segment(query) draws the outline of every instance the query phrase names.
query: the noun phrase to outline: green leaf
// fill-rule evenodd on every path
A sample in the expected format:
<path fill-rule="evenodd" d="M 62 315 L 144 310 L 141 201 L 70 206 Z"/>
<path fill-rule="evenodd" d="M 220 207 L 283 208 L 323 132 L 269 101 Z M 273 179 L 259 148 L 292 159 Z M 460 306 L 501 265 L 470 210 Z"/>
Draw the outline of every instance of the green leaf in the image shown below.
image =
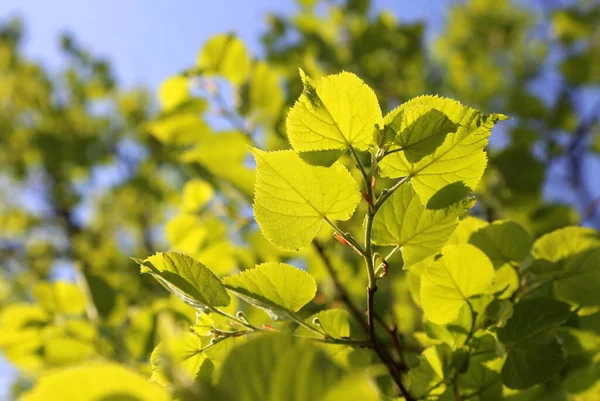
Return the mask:
<path fill-rule="evenodd" d="M 373 223 L 372 235 L 373 243 L 379 245 L 400 246 L 405 267 L 412 265 L 440 251 L 458 224 L 458 217 L 474 205 L 474 201 L 470 199 L 444 210 L 428 210 L 422 205 L 420 200 L 410 185 L 405 185 L 400 188 L 384 203 L 375 216 Z"/>
<path fill-rule="evenodd" d="M 211 399 L 229 401 L 330 401 L 339 399 L 334 395 L 349 395 L 343 388 L 348 385 L 348 390 L 355 389 L 364 401 L 377 401 L 379 397 L 376 388 L 365 375 L 356 376 L 347 374 L 330 360 L 315 346 L 305 342 L 295 341 L 291 338 L 279 335 L 268 335 L 255 338 L 236 348 L 223 363 L 216 387 L 216 394 Z M 352 379 L 356 382 L 349 386 Z"/>
<path fill-rule="evenodd" d="M 514 222 L 508 221 L 495 221 L 495 222 L 482 228 L 475 232 L 470 237 L 469 242 L 485 252 L 492 262 L 495 268 L 499 268 L 505 264 L 518 265 L 528 257 L 533 243 L 533 240 L 523 227 Z"/>
<path fill-rule="evenodd" d="M 306 322 L 311 325 L 315 325 L 314 320 L 318 319 L 319 325 L 325 332 L 327 334 L 333 338 L 346 338 L 350 337 L 350 329 L 349 316 L 348 312 L 342 309 L 328 309 L 319 312 L 309 317 Z M 294 333 L 305 336 L 313 336 L 316 334 L 301 325 Z"/>
<path fill-rule="evenodd" d="M 203 370 L 211 369 L 212 364 L 201 350 L 210 343 L 207 339 L 203 344 L 202 339 L 193 333 L 182 333 L 182 335 L 167 339 L 158 344 L 153 351 L 150 358 L 152 369 L 152 376 L 150 380 L 156 382 L 164 387 L 176 381 L 195 380 Z"/>
<path fill-rule="evenodd" d="M 532 250 L 533 256 L 537 259 L 543 259 L 552 262 L 557 262 L 577 253 L 584 251 L 591 248 L 600 246 L 600 236 L 597 231 L 591 228 L 572 226 L 556 230 L 541 237 L 535 243 Z"/>
<path fill-rule="evenodd" d="M 480 396 L 474 400 L 485 401 L 501 401 L 504 399 L 502 395 L 502 385 L 499 372 L 501 367 L 502 359 L 498 357 L 496 350 L 497 345 L 493 335 L 487 334 L 476 339 L 476 344 L 470 357 L 467 371 L 463 374 L 459 375 L 458 382 L 460 389 L 467 394 L 477 394 Z"/>
<path fill-rule="evenodd" d="M 421 302 L 426 316 L 433 322 L 439 324 L 445 324 L 454 320 L 462 307 L 468 304 L 470 298 L 477 295 L 488 293 L 495 277 L 495 273 L 492 264 L 485 254 L 474 246 L 466 244 L 459 245 L 449 245 L 443 248 L 441 257 L 428 265 L 421 279 Z"/>
<path fill-rule="evenodd" d="M 167 401 L 171 400 L 169 393 L 158 385 L 148 382 L 146 378 L 128 369 L 116 364 L 102 363 L 94 363 L 51 371 L 39 378 L 32 390 L 25 394 L 21 399 L 25 401 L 114 401 L 118 400 L 137 401 Z"/>
<path fill-rule="evenodd" d="M 557 298 L 562 299 L 581 306 L 600 306 L 600 247 L 592 248 L 569 257 L 565 263 L 562 270 L 554 282 L 555 294 Z"/>
<path fill-rule="evenodd" d="M 452 362 L 452 350 L 448 344 L 442 343 L 426 349 L 421 355 L 419 365 L 409 371 L 410 385 L 410 393 L 417 398 L 421 398 L 426 395 L 439 395 L 445 392 L 446 388 L 445 382 L 450 373 Z"/>
<path fill-rule="evenodd" d="M 428 205 L 429 200 L 439 191 L 447 186 L 460 182 L 472 190 L 476 187 L 482 176 L 487 163 L 487 159 L 484 148 L 487 144 L 491 130 L 497 121 L 507 119 L 504 115 L 495 114 L 488 116 L 482 114 L 453 100 L 432 96 L 421 96 L 407 102 L 403 107 L 420 107 L 434 109 L 442 113 L 454 124 L 458 127 L 455 132 L 447 133 L 442 144 L 435 148 L 434 152 L 415 161 L 414 155 L 407 157 L 404 151 L 394 153 L 385 157 L 380 163 L 381 172 L 382 176 L 393 178 L 411 176 L 411 181 L 423 204 Z M 384 118 L 384 123 L 392 120 L 395 116 L 394 111 Z"/>
<path fill-rule="evenodd" d="M 137 261 L 141 266 L 141 272 L 151 274 L 158 282 L 185 302 L 196 308 L 203 309 L 209 307 L 226 306 L 230 303 L 230 298 L 220 279 L 211 272 L 208 268 L 198 261 L 184 254 L 174 252 L 156 253 L 143 261 Z"/>
<path fill-rule="evenodd" d="M 505 326 L 497 330 L 498 340 L 504 344 L 508 354 L 501 374 L 504 384 L 510 388 L 523 389 L 544 381 L 560 371 L 565 362 L 564 354 L 561 347 L 556 338 L 556 329 L 566 321 L 570 314 L 569 305 L 554 299 L 542 297 L 522 300 L 515 306 L 513 314 Z"/>
<path fill-rule="evenodd" d="M 239 38 L 232 34 L 223 34 L 214 36 L 208 40 L 199 54 L 197 60 L 197 65 L 205 75 L 220 75 L 237 85 L 243 83 L 247 78 L 249 74 L 251 65 L 251 59 L 243 43 Z"/>
<path fill-rule="evenodd" d="M 456 132 L 458 125 L 451 120 L 442 112 L 433 108 L 432 104 L 409 101 L 390 112 L 385 118 L 384 123 L 384 129 L 392 130 L 395 134 L 393 142 L 401 149 L 409 162 L 414 163 L 419 161 L 425 156 L 430 154 L 443 143 L 445 136 L 449 133 Z M 394 150 L 393 146 L 390 150 Z"/>
<path fill-rule="evenodd" d="M 315 151 L 299 152 L 298 155 L 307 163 L 311 165 L 327 167 L 331 166 L 343 155 L 344 151 L 342 150 L 333 149 L 331 150 L 323 150 Z"/>
<path fill-rule="evenodd" d="M 361 198 L 357 183 L 343 165 L 336 163 L 330 168 L 307 165 L 294 151 L 265 152 L 254 148 L 253 153 L 257 162 L 257 178 L 255 188 L 254 210 L 256 220 L 266 238 L 275 245 L 284 250 L 296 250 L 308 246 L 319 231 L 323 219 L 336 220 L 348 220 L 353 214 Z"/>
<path fill-rule="evenodd" d="M 489 223 L 483 220 L 473 216 L 467 216 L 461 220 L 448 241 L 448 244 L 458 244 L 469 243 L 470 238 L 472 234 L 482 228 L 487 226 Z"/>
<path fill-rule="evenodd" d="M 376 124 L 381 122 L 382 117 L 377 98 L 373 90 L 354 74 L 346 72 L 321 78 L 317 81 L 312 80 L 300 70 L 304 85 L 304 92 L 289 112 L 286 122 L 287 133 L 293 149 L 298 152 L 335 149 L 345 149 L 352 146 L 360 150 L 366 150 L 373 142 L 373 134 Z"/>
<path fill-rule="evenodd" d="M 310 274 L 291 265 L 282 263 L 263 263 L 252 269 L 246 270 L 241 273 L 223 278 L 225 287 L 250 304 L 257 306 L 277 315 L 282 312 L 296 312 L 313 299 L 316 293 L 317 287 L 315 281 Z"/>

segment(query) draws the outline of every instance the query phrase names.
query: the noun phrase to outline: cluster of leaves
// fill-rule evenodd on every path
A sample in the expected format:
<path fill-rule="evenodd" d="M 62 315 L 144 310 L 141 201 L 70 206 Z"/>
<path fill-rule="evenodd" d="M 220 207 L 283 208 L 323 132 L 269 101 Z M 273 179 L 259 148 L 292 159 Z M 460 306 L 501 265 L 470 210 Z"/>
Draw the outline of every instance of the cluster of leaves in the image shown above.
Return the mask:
<path fill-rule="evenodd" d="M 456 7 L 432 54 L 423 51 L 423 24 L 399 24 L 389 12 L 373 14 L 368 1 L 349 1 L 340 4 L 303 1 L 293 17 L 270 16 L 271 28 L 265 35 L 266 60 L 254 59 L 236 35 L 216 35 L 204 45 L 192 67 L 166 80 L 158 91 L 160 109 L 155 113 L 145 91 L 118 91 L 107 63 L 86 52 L 69 36 L 62 41 L 70 66 L 57 78 L 20 54 L 21 28 L 15 22 L 0 29 L 0 130 L 0 161 L 6 186 L 36 199 L 36 205 L 21 204 L 7 191 L 1 198 L 0 350 L 22 374 L 13 391 L 27 400 L 188 400 L 215 399 L 332 400 L 345 399 L 468 400 L 595 400 L 600 390 L 599 238 L 597 231 L 573 225 L 594 220 L 594 205 L 586 191 L 581 162 L 592 155 L 596 115 L 584 116 L 576 101 L 597 80 L 595 6 L 548 10 L 552 38 L 531 38 L 531 12 L 508 1 L 473 0 Z M 574 207 L 547 202 L 542 193 L 547 168 L 566 163 L 573 171 Z M 559 97 L 549 101 L 532 90 L 556 52 L 561 53 Z M 476 106 L 502 111 L 513 118 L 498 125 L 494 137 L 505 137 L 506 147 L 487 143 L 491 130 L 504 115 L 487 115 L 446 97 L 418 95 L 439 92 Z M 585 63 L 585 74 L 566 73 L 577 61 Z M 154 255 L 137 261 L 143 274 L 125 255 Z M 113 182 L 98 186 L 108 174 Z"/>

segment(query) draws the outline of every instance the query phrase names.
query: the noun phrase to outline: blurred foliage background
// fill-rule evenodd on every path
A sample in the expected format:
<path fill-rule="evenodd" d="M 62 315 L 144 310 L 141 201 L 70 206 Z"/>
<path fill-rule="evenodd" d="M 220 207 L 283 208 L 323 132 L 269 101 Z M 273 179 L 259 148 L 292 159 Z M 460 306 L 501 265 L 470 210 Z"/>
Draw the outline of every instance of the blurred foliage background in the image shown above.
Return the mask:
<path fill-rule="evenodd" d="M 174 72 L 159 88 L 158 97 L 144 88 L 122 89 L 116 77 L 117 67 L 80 44 L 76 36 L 65 35 L 58 40 L 67 67 L 53 72 L 26 56 L 23 49 L 27 27 L 18 19 L 0 19 L 0 351 L 19 375 L 9 390 L 15 397 L 30 386 L 43 371 L 99 358 L 113 360 L 150 375 L 149 357 L 167 323 L 195 321 L 194 313 L 150 278 L 142 276 L 130 256 L 144 257 L 165 249 L 183 251 L 197 258 L 219 274 L 245 269 L 264 261 L 290 261 L 308 268 L 318 281 L 320 304 L 336 304 L 337 296 L 317 247 L 293 254 L 278 251 L 266 241 L 252 220 L 253 164 L 246 147 L 252 143 L 269 150 L 287 147 L 284 124 L 287 109 L 302 91 L 298 67 L 314 78 L 343 70 L 355 72 L 375 90 L 384 112 L 414 96 L 429 93 L 452 97 L 485 112 L 503 113 L 513 118 L 493 132 L 488 169 L 477 194 L 476 214 L 489 221 L 502 218 L 518 221 L 535 237 L 563 226 L 580 224 L 600 228 L 600 124 L 600 5 L 593 0 L 563 1 L 470 0 L 448 3 L 445 24 L 429 36 L 427 22 L 401 23 L 391 11 L 374 12 L 368 0 L 325 1 L 299 0 L 292 14 L 271 14 L 261 39 L 263 57 L 252 54 L 235 34 L 216 35 L 204 44 L 198 42 L 199 54 L 189 54 L 189 69 Z M 408 335 L 422 329 L 398 265 L 379 307 L 386 310 L 394 299 L 394 314 Z M 335 262 L 341 279 L 358 299 L 365 286 L 363 272 L 347 251 L 334 247 L 330 232 L 324 228 L 318 239 Z M 349 221 L 348 230 L 360 227 L 360 221 Z"/>

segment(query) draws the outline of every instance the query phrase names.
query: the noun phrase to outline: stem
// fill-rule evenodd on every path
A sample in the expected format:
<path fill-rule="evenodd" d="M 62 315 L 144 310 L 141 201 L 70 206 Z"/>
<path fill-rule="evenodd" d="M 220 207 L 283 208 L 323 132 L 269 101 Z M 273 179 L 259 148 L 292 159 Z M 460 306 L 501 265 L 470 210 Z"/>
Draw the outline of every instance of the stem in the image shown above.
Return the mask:
<path fill-rule="evenodd" d="M 375 214 L 369 210 L 366 217 L 365 228 L 365 245 L 364 243 L 365 253 L 363 254 L 366 263 L 368 276 L 368 286 L 369 290 L 373 289 L 375 292 L 377 288 L 376 285 L 376 280 L 373 263 L 372 250 L 372 240 L 371 242 L 373 220 Z"/>
<path fill-rule="evenodd" d="M 476 322 L 477 314 L 476 314 L 470 301 L 467 300 L 467 303 L 471 312 L 471 315 L 472 321 L 470 330 L 465 340 L 464 345 L 467 345 L 468 343 L 471 339 L 475 331 Z"/>
<path fill-rule="evenodd" d="M 88 282 L 78 262 L 74 262 L 74 267 L 75 279 L 77 284 L 84 295 L 86 315 L 91 322 L 97 322 L 99 315 L 98 311 L 94 302 Z"/>
<path fill-rule="evenodd" d="M 252 324 L 229 314 L 218 309 L 214 307 L 209 307 L 209 309 L 214 312 L 235 322 L 253 331 L 267 331 L 265 330 L 257 327 L 252 325 Z"/>
<path fill-rule="evenodd" d="M 415 401 L 415 400 L 401 381 L 400 371 L 391 357 L 384 348 L 382 348 L 377 339 L 373 322 L 374 316 L 374 309 L 373 305 L 374 301 L 374 295 L 377 289 L 376 287 L 372 288 L 369 287 L 367 290 L 369 334 L 369 338 L 372 344 L 374 350 L 387 369 L 394 382 L 399 388 L 406 401 Z"/>
<path fill-rule="evenodd" d="M 315 342 L 323 343 L 328 344 L 342 345 L 355 346 L 361 347 L 372 348 L 372 343 L 368 340 L 341 339 L 331 338 L 317 338 L 306 336 L 301 336 L 293 335 L 294 338 L 305 339 Z"/>
<path fill-rule="evenodd" d="M 375 204 L 375 213 L 377 212 L 382 205 L 395 191 L 408 182 L 412 177 L 413 176 L 409 175 L 400 180 L 393 186 L 387 190 L 382 191 L 381 195 L 380 196 L 377 200 Z"/>
<path fill-rule="evenodd" d="M 324 249 L 320 242 L 315 239 L 313 245 L 324 264 L 334 284 L 340 299 L 346 306 L 355 319 L 360 325 L 364 332 L 368 334 L 368 325 L 364 319 L 363 315 L 353 302 L 346 289 L 340 281 L 336 271 L 334 269 L 330 259 L 326 254 Z"/>
<path fill-rule="evenodd" d="M 332 337 L 320 329 L 317 329 L 316 327 L 309 324 L 297 316 L 295 313 L 289 312 L 287 315 L 295 322 L 299 325 L 307 329 L 308 330 L 326 338 L 330 338 Z"/>
<path fill-rule="evenodd" d="M 325 216 L 323 216 L 323 220 L 339 235 L 343 238 L 355 248 L 360 254 L 364 256 L 365 252 L 363 248 L 350 233 L 344 232 L 334 223 Z"/>
<path fill-rule="evenodd" d="M 367 192 L 371 198 L 372 200 L 372 194 L 371 181 L 356 151 L 353 147 L 354 146 L 349 145 L 348 148 L 351 152 L 360 170 L 364 180 L 365 184 L 365 188 Z"/>

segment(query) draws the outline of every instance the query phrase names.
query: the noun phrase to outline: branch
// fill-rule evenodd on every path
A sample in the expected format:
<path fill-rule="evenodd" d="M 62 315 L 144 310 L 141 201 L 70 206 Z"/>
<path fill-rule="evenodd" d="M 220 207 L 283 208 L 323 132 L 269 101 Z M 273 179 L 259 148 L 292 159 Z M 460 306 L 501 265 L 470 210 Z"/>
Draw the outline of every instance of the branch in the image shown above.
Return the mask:
<path fill-rule="evenodd" d="M 341 300 L 346 306 L 355 319 L 367 335 L 368 331 L 368 326 L 366 321 L 364 320 L 363 315 L 358 308 L 353 302 L 346 289 L 341 282 L 332 264 L 330 259 L 326 254 L 322 245 L 316 238 L 313 242 L 313 246 L 323 262 L 335 286 L 338 295 Z"/>

